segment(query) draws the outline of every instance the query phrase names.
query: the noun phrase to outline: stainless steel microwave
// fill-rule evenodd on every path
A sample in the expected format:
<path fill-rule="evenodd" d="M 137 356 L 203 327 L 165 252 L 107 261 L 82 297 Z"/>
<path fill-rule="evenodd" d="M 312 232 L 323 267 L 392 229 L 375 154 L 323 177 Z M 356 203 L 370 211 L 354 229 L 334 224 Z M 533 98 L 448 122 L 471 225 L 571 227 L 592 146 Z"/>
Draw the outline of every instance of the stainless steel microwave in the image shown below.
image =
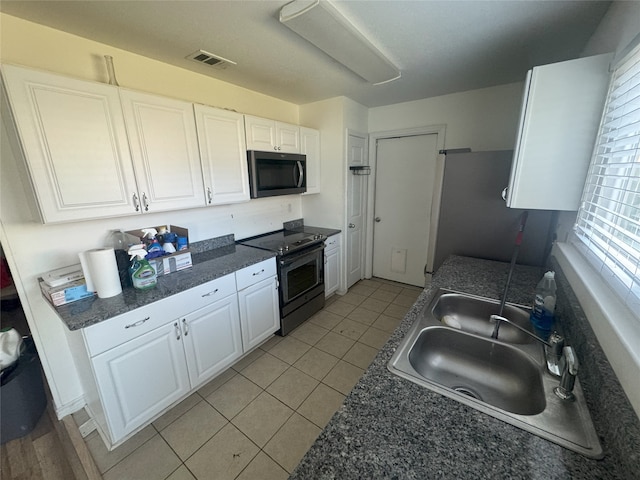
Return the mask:
<path fill-rule="evenodd" d="M 250 198 L 258 198 L 281 195 L 296 194 L 306 192 L 306 156 L 302 154 L 295 154 L 258 151 L 247 151 L 248 161 L 250 189 Z"/>

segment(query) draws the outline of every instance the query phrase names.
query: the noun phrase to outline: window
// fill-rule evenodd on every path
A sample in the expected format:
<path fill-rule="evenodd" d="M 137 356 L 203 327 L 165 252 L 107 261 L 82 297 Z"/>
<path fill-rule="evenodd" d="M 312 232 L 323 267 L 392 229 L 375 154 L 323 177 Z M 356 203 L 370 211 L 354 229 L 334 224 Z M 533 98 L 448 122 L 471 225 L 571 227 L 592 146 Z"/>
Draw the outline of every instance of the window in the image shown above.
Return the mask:
<path fill-rule="evenodd" d="M 595 147 L 574 229 L 573 243 L 600 273 L 606 282 L 618 293 L 634 315 L 640 322 L 640 46 L 637 46 L 614 70 Z"/>

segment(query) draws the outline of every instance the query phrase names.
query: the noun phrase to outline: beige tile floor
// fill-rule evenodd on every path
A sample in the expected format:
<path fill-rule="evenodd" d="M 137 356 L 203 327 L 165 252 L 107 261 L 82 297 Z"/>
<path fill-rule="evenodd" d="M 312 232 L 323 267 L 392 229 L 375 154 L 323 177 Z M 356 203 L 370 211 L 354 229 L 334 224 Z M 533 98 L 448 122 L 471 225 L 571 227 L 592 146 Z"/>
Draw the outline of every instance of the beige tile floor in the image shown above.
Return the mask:
<path fill-rule="evenodd" d="M 201 388 L 115 450 L 108 452 L 96 431 L 90 434 L 85 440 L 105 480 L 161 480 L 286 479 L 318 436 L 420 293 L 419 288 L 376 279 L 359 281 L 343 296 L 335 295 L 329 299 L 324 309 L 285 338 L 275 336 L 212 381 Z"/>

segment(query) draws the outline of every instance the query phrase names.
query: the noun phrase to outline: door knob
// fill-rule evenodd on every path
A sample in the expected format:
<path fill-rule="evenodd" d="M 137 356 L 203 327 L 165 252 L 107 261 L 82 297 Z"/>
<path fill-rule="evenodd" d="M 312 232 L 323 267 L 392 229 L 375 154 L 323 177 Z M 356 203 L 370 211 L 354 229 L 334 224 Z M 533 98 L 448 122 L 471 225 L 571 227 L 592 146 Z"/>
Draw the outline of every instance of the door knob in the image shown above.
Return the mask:
<path fill-rule="evenodd" d="M 378 223 L 382 220 L 381 219 L 380 217 L 375 217 L 375 219 L 374 219 L 376 223 Z"/>
<path fill-rule="evenodd" d="M 349 223 L 348 227 L 351 228 L 355 228 L 355 224 L 351 223 Z"/>

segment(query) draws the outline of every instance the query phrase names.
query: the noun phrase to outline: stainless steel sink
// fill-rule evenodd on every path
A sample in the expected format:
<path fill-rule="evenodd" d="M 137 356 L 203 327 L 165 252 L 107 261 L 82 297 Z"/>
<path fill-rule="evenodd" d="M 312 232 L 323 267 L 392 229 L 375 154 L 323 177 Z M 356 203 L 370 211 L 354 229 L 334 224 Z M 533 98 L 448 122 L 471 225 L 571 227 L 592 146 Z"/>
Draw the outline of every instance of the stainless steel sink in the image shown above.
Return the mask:
<path fill-rule="evenodd" d="M 500 301 L 453 292 L 446 292 L 435 297 L 425 312 L 439 322 L 449 326 L 490 338 L 495 324 L 488 322 L 491 315 L 499 314 Z M 529 319 L 529 312 L 523 307 L 505 304 L 502 315 L 515 323 L 519 326 L 533 333 Z M 535 343 L 535 340 L 516 328 L 508 324 L 500 325 L 499 337 L 503 342 L 524 344 L 525 343 Z"/>
<path fill-rule="evenodd" d="M 517 329 L 505 334 L 507 324 L 501 326 L 498 340 L 490 338 L 494 326 L 489 320 L 497 301 L 450 291 L 441 289 L 425 308 L 399 346 L 388 365 L 391 372 L 427 388 L 515 426 L 591 458 L 602 458 L 603 454 L 578 378 L 573 389 L 574 401 L 560 399 L 553 391 L 561 379 L 547 370 L 543 347 L 534 340 L 517 336 Z M 503 314 L 512 321 L 516 318 L 518 306 L 508 305 Z M 444 315 L 452 315 L 458 323 L 451 321 L 441 321 Z"/>
<path fill-rule="evenodd" d="M 428 327 L 421 330 L 409 353 L 408 359 L 414 370 L 424 378 L 463 394 L 510 412 L 525 415 L 534 415 L 544 411 L 546 404 L 540 366 L 530 356 L 515 348 L 471 335 L 462 335 L 458 332 L 444 327 Z"/>

